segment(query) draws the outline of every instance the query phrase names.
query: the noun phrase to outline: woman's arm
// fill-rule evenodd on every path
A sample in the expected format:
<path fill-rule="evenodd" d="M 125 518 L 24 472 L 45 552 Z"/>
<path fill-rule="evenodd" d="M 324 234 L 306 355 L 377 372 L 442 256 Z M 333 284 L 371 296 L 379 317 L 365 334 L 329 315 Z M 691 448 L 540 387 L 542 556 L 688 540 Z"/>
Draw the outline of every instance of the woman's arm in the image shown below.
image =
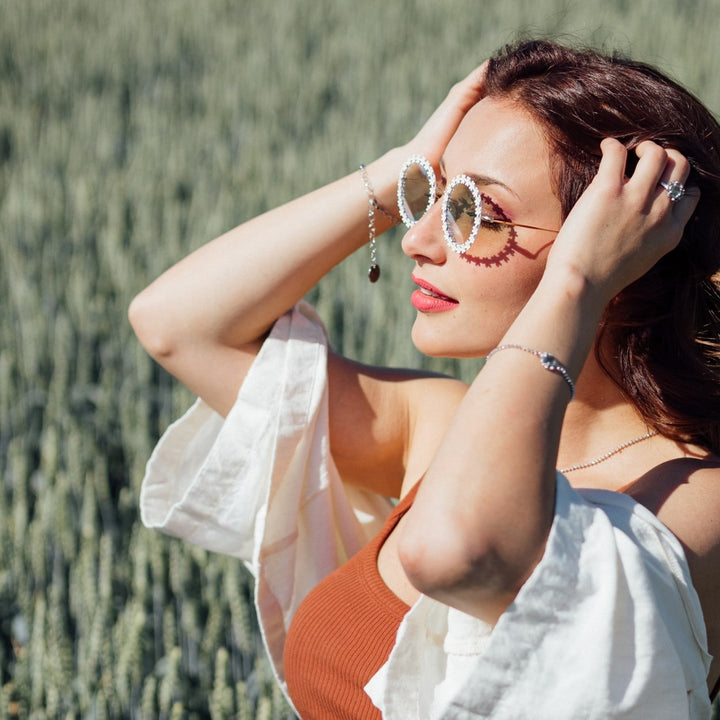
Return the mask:
<path fill-rule="evenodd" d="M 267 331 L 278 317 L 291 307 L 334 267 L 368 240 L 368 198 L 358 172 L 249 221 L 205 245 L 169 269 L 133 300 L 129 310 L 130 321 L 140 341 L 155 360 L 223 415 L 231 408 L 243 378 Z M 392 208 L 397 171 L 403 152 L 395 149 L 368 167 L 380 203 Z M 379 233 L 388 228 L 390 222 L 382 213 L 376 213 L 375 223 Z"/>
<path fill-rule="evenodd" d="M 163 366 L 218 411 L 225 414 L 231 406 L 237 390 L 262 339 L 275 320 L 309 291 L 325 274 L 368 240 L 368 198 L 359 171 L 245 223 L 207 244 L 171 268 L 136 297 L 128 310 L 131 323 L 145 349 Z M 436 163 L 466 112 L 481 98 L 485 67 L 479 67 L 455 86 L 411 142 L 386 154 L 366 168 L 378 202 L 383 207 L 394 208 L 397 177 L 402 162 L 413 152 L 421 152 Z M 374 215 L 378 234 L 388 228 L 388 218 L 379 212 Z"/>
<path fill-rule="evenodd" d="M 468 390 L 425 477 L 412 509 L 408 512 L 400 543 L 400 556 L 410 580 L 421 592 L 493 623 L 508 605 L 541 558 L 553 516 L 557 449 L 566 406 L 571 397 L 567 383 L 558 375 L 544 370 L 536 356 L 517 350 L 506 350 L 491 359 Z M 535 292 L 502 339 L 502 344 L 516 344 L 552 353 L 566 365 L 572 377 L 577 378 L 594 341 L 603 308 L 624 287 L 645 272 L 678 242 L 697 201 L 690 197 L 672 205 L 657 184 L 675 166 L 674 177 L 687 177 L 687 160 L 674 151 L 662 149 L 650 142 L 638 146 L 639 164 L 630 181 L 624 178 L 626 151 L 616 140 L 605 140 L 599 174 L 567 218 L 549 256 L 546 271 Z"/>
<path fill-rule="evenodd" d="M 266 334 L 276 319 L 307 293 L 327 272 L 368 241 L 368 196 L 359 171 L 245 223 L 205 245 L 169 269 L 133 300 L 128 315 L 136 334 L 152 357 L 223 416 L 233 405 L 238 390 Z M 375 486 L 404 466 L 411 421 L 408 404 L 416 386 L 417 375 L 372 370 L 332 354 L 330 361 L 331 433 L 333 452 L 340 460 L 341 473 L 355 483 Z M 464 115 L 481 98 L 484 73 L 482 66 L 456 85 L 414 139 L 405 146 L 392 150 L 366 168 L 379 205 L 394 210 L 398 172 L 404 160 L 416 151 L 424 154 L 436 164 Z M 389 226 L 390 220 L 381 212 L 374 213 L 378 235 Z"/>

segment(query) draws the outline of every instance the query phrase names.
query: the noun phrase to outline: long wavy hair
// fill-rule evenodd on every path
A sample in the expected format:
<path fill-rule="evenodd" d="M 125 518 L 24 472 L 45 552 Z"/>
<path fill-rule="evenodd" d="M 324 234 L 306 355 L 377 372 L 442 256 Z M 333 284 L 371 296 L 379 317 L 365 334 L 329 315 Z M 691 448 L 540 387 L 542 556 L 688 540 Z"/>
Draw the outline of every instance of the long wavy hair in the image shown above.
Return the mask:
<path fill-rule="evenodd" d="M 601 139 L 614 136 L 630 150 L 646 139 L 685 154 L 692 168 L 688 183 L 700 188 L 701 198 L 677 248 L 661 259 L 650 271 L 620 293 L 605 311 L 595 352 L 602 367 L 638 409 L 650 427 L 682 443 L 694 443 L 720 454 L 720 126 L 711 113 L 689 92 L 651 66 L 621 57 L 539 40 L 522 42 L 502 49 L 490 60 L 487 72 L 487 95 L 513 99 L 545 127 L 550 141 L 554 189 L 561 202 L 565 217 L 598 171 Z M 628 175 L 634 170 L 633 154 L 629 154 Z"/>

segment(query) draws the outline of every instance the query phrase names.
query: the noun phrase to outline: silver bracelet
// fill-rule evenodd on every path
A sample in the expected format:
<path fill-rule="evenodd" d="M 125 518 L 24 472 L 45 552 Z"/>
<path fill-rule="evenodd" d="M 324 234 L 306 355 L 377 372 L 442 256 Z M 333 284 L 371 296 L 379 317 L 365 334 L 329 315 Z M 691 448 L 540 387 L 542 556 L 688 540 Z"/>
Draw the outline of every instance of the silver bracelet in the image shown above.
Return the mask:
<path fill-rule="evenodd" d="M 565 380 L 570 390 L 571 396 L 571 402 L 575 395 L 575 386 L 568 370 L 556 357 L 549 353 L 540 351 L 518 344 L 504 344 L 496 347 L 486 356 L 486 363 L 495 353 L 508 349 L 515 349 L 523 351 L 538 357 L 543 368 L 559 375 Z"/>

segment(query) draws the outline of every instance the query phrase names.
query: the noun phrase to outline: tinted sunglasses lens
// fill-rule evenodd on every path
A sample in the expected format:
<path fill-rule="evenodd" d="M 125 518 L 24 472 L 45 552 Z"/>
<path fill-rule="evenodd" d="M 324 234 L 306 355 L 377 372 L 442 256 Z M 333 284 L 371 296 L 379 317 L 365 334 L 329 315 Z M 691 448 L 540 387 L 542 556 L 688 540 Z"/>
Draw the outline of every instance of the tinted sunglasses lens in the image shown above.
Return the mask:
<path fill-rule="evenodd" d="M 446 205 L 446 225 L 452 239 L 457 245 L 463 245 L 471 239 L 476 218 L 481 212 L 481 208 L 477 207 L 475 199 L 469 187 L 462 183 L 457 183 L 450 191 Z"/>
<path fill-rule="evenodd" d="M 431 197 L 432 191 L 432 187 L 431 182 L 423 168 L 418 164 L 412 163 L 407 169 L 404 175 L 404 181 L 402 185 L 402 200 L 404 207 L 406 217 L 412 219 L 415 223 L 422 217 L 433 202 L 435 198 Z"/>

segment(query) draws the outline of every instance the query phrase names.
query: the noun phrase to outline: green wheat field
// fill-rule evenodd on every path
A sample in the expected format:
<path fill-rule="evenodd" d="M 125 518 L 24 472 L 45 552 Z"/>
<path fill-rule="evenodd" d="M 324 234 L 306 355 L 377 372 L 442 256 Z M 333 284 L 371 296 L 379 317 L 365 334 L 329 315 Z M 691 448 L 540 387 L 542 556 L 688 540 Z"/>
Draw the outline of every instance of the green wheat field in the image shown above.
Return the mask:
<path fill-rule="evenodd" d="M 138 496 L 145 463 L 161 431 L 193 401 L 188 392 L 151 362 L 134 339 L 125 317 L 133 295 L 180 257 L 243 219 L 350 171 L 411 136 L 453 83 L 499 46 L 521 35 L 544 35 L 616 49 L 657 64 L 696 92 L 715 111 L 720 110 L 718 61 L 720 0 L 344 0 L 0 0 L 0 579 L 0 718 L 213 718 L 292 718 L 262 652 L 251 603 L 252 581 L 241 564 L 144 529 L 139 522 Z M 478 364 L 423 360 L 410 345 L 409 267 L 394 231 L 381 239 L 379 253 L 384 276 L 372 287 L 367 281 L 368 252 L 360 251 L 323 281 L 310 297 L 327 321 L 333 345 L 359 360 L 440 369 L 470 380 Z M 518 708 L 518 718 L 532 716 L 531 709 Z"/>

